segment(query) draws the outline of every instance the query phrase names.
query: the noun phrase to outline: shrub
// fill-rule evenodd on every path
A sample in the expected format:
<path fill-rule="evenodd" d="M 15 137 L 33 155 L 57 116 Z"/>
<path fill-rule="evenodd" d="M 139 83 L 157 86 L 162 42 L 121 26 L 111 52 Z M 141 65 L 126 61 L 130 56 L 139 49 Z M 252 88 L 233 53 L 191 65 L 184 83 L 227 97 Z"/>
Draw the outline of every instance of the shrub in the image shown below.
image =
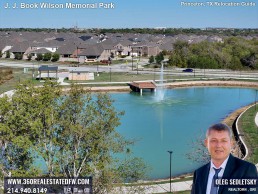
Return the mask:
<path fill-rule="evenodd" d="M 41 61 L 43 59 L 43 55 L 39 53 L 40 54 L 37 54 L 36 60 L 39 61 Z"/>
<path fill-rule="evenodd" d="M 55 52 L 52 56 L 52 57 L 51 61 L 54 62 L 58 61 L 60 57 L 60 55 L 56 53 Z"/>

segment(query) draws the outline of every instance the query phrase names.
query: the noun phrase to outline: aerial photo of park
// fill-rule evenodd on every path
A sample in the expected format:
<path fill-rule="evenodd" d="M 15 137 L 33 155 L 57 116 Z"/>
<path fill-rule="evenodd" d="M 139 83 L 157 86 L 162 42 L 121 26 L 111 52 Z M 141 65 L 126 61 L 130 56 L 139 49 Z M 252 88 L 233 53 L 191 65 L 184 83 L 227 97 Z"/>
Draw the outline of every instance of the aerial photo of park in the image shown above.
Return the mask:
<path fill-rule="evenodd" d="M 253 178 L 254 184 L 247 187 L 243 184 L 232 187 L 215 186 L 215 194 L 242 193 L 256 194 L 258 190 L 257 176 L 258 158 L 258 1 L 235 1 L 168 0 L 159 1 L 87 0 L 23 0 L 1 0 L 0 6 L 0 193 L 56 193 L 71 194 L 156 194 L 167 193 L 192 194 L 213 193 L 214 173 L 221 178 L 234 178 L 240 180 Z M 249 165 L 254 176 L 245 174 L 238 169 L 242 175 L 225 177 L 231 158 Z M 198 173 L 206 163 L 209 167 L 207 174 L 201 173 L 201 184 L 195 182 L 200 179 Z M 218 161 L 223 170 L 212 173 Z"/>

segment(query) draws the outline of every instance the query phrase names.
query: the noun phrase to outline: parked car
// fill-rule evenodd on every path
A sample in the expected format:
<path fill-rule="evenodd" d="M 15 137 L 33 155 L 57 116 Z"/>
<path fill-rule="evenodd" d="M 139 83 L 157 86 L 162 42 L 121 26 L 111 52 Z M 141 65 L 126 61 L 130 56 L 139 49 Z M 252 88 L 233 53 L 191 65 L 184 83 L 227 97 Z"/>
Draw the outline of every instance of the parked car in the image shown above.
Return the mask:
<path fill-rule="evenodd" d="M 184 72 L 193 72 L 193 69 L 189 68 L 182 70 Z"/>
<path fill-rule="evenodd" d="M 111 64 L 111 61 L 109 60 L 100 60 L 101 63 L 106 64 Z"/>

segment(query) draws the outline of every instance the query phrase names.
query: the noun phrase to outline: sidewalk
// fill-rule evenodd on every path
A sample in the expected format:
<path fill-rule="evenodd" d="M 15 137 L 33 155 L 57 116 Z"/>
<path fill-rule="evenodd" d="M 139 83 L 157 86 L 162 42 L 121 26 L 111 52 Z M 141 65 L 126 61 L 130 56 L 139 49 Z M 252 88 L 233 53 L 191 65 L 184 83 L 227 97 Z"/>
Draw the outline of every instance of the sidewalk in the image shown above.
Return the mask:
<path fill-rule="evenodd" d="M 185 182 L 180 182 L 172 183 L 171 186 L 171 190 L 172 192 L 179 191 L 184 191 L 189 190 L 190 193 L 192 182 L 193 181 L 183 181 Z M 167 184 L 162 184 L 153 186 L 145 193 L 147 194 L 158 193 L 162 193 L 169 192 L 170 190 L 170 183 L 165 183 Z"/>
<path fill-rule="evenodd" d="M 255 123 L 258 128 L 258 113 L 257 111 L 255 118 Z M 256 165 L 257 170 L 258 172 L 258 162 Z"/>
<path fill-rule="evenodd" d="M 144 194 L 162 193 L 165 193 L 170 192 L 170 183 L 165 183 L 163 184 L 149 185 L 145 186 L 145 190 Z M 192 182 L 193 181 L 181 181 L 183 182 L 179 182 L 171 183 L 171 192 L 185 191 L 189 191 L 189 193 L 190 193 Z M 134 189 L 133 190 L 134 186 L 130 187 L 131 186 L 125 186 L 120 190 L 121 194 L 125 194 L 130 192 L 128 191 L 136 190 L 138 189 Z"/>

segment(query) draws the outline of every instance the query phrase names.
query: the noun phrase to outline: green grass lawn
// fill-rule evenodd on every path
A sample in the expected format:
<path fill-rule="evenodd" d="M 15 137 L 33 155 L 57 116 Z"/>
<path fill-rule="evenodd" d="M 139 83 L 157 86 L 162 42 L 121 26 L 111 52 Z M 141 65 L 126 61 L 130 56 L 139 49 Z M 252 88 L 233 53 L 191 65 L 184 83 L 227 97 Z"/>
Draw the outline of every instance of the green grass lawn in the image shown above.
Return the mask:
<path fill-rule="evenodd" d="M 258 128 L 255 123 L 254 118 L 255 120 L 255 116 L 258 111 L 258 105 L 255 106 L 247 110 L 242 116 L 239 121 L 239 127 L 242 132 L 244 132 L 244 136 L 243 136 L 245 143 L 246 143 L 249 150 L 249 155 L 247 159 L 248 160 L 253 163 L 257 164 L 258 162 Z"/>
<path fill-rule="evenodd" d="M 95 73 L 95 80 L 83 81 L 76 81 L 79 82 L 87 83 L 98 82 L 126 82 L 146 80 L 160 80 L 160 77 L 158 73 L 154 74 L 155 73 L 145 74 L 140 74 L 140 70 L 138 75 L 137 72 L 132 73 L 120 72 L 111 72 L 111 74 L 108 72 L 99 73 L 99 75 L 98 77 Z M 183 74 L 181 75 L 183 76 L 178 76 L 164 75 L 163 78 L 164 80 L 183 79 L 190 79 L 194 78 L 191 74 L 191 76 Z M 71 81 L 66 81 L 69 82 Z M 198 78 L 197 76 L 196 78 Z"/>

